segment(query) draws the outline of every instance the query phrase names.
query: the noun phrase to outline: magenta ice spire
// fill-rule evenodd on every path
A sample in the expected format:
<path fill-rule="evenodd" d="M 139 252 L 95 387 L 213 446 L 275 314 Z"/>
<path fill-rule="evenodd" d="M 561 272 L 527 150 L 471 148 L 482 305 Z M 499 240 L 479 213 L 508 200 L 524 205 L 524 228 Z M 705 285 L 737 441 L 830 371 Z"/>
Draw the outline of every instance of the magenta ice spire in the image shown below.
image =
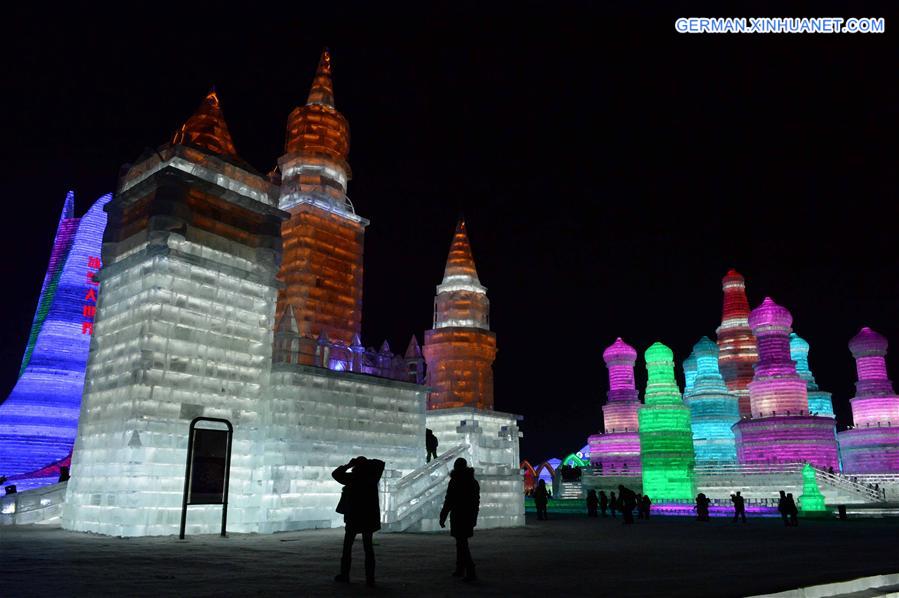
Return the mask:
<path fill-rule="evenodd" d="M 602 467 L 604 473 L 611 473 L 640 475 L 640 456 L 637 413 L 640 403 L 634 377 L 634 367 L 637 356 L 636 350 L 619 338 L 602 353 L 609 373 L 609 387 L 607 404 L 603 406 L 604 433 L 592 435 L 589 439 L 591 464 Z"/>
<path fill-rule="evenodd" d="M 751 419 L 745 419 L 734 425 L 738 462 L 752 464 L 793 463 L 810 463 L 815 467 L 840 469 L 833 418 L 808 415 L 807 382 L 798 373 L 790 352 L 790 339 L 792 316 L 788 310 L 767 297 L 761 304 L 751 312 L 748 321 L 758 345 L 758 358 L 753 379 L 749 384 Z"/>
<path fill-rule="evenodd" d="M 852 473 L 886 473 L 899 472 L 899 400 L 888 377 L 885 358 L 888 346 L 887 338 L 865 326 L 849 343 L 849 348 L 856 361 L 858 380 L 856 384 L 856 396 L 850 401 L 855 427 L 840 433 L 839 438 L 845 471 Z"/>

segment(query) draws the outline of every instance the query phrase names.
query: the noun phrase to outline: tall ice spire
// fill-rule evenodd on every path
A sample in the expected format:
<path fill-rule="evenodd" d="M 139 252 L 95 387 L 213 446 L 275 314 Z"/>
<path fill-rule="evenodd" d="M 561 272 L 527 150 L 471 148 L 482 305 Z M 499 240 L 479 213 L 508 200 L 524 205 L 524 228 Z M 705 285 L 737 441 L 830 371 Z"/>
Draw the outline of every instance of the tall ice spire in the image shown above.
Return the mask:
<path fill-rule="evenodd" d="M 722 280 L 724 297 L 721 324 L 717 330 L 717 342 L 719 349 L 719 368 L 729 391 L 738 397 L 740 415 L 747 418 L 751 412 L 748 385 L 752 380 L 754 371 L 753 366 L 758 359 L 757 343 L 748 324 L 749 306 L 746 294 L 744 277 L 734 269 L 730 269 Z"/>
<path fill-rule="evenodd" d="M 229 158 L 237 158 L 237 153 L 222 112 L 219 99 L 214 86 L 207 94 L 197 110 L 182 126 L 173 136 L 172 143 L 187 145 L 201 149 L 211 153 Z"/>

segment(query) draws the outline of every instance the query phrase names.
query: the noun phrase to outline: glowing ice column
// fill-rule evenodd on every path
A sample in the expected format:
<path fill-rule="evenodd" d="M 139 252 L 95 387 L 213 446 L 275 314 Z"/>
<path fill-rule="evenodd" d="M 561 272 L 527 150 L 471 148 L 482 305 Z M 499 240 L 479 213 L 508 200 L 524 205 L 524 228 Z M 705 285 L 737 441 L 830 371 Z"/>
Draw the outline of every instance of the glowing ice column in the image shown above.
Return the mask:
<path fill-rule="evenodd" d="M 749 385 L 752 415 L 752 419 L 745 419 L 734 425 L 739 463 L 756 464 L 789 463 L 809 463 L 818 467 L 839 469 L 839 462 L 833 418 L 808 415 L 807 382 L 797 374 L 795 362 L 790 358 L 790 338 L 792 316 L 789 311 L 766 297 L 761 305 L 752 311 L 748 321 L 758 342 L 759 361 L 755 367 L 755 376 Z"/>
<path fill-rule="evenodd" d="M 695 372 L 692 377 L 692 391 L 685 395 L 685 401 L 690 408 L 694 444 L 697 464 L 732 463 L 736 462 L 736 451 L 734 435 L 731 427 L 740 419 L 737 396 L 729 393 L 718 368 L 718 346 L 707 337 L 703 337 L 694 347 L 693 351 Z"/>
<path fill-rule="evenodd" d="M 100 250 L 107 217 L 104 208 L 111 195 L 99 198 L 82 218 L 74 218 L 74 195 L 70 192 L 66 199 L 22 364 L 21 373 L 12 392 L 0 406 L 0 474 L 8 476 L 21 490 L 57 481 L 55 476 L 29 474 L 68 457 L 75 440 L 98 287 L 92 276 L 100 267 Z"/>
<path fill-rule="evenodd" d="M 808 363 L 809 343 L 794 333 L 790 334 L 790 351 L 791 357 L 796 363 L 797 373 L 807 382 L 808 408 L 809 413 L 834 418 L 831 396 L 831 393 L 820 390 L 810 369 Z"/>
<path fill-rule="evenodd" d="M 800 510 L 804 513 L 821 512 L 827 510 L 825 506 L 825 498 L 821 492 L 816 480 L 816 476 L 815 472 L 811 466 L 807 464 L 803 467 L 802 475 L 803 477 L 803 493 L 800 497 Z"/>
<path fill-rule="evenodd" d="M 855 428 L 840 432 L 839 439 L 844 469 L 848 473 L 888 473 L 899 472 L 899 399 L 887 375 L 885 358 L 888 346 L 887 338 L 865 326 L 849 343 L 849 347 L 856 361 L 858 380 L 856 384 L 856 396 L 850 400 Z"/>
<path fill-rule="evenodd" d="M 604 433 L 590 436 L 589 441 L 591 463 L 596 466 L 602 465 L 604 474 L 638 475 L 640 471 L 640 449 L 637 412 L 640 402 L 634 379 L 634 365 L 637 355 L 636 350 L 618 337 L 614 343 L 605 349 L 603 355 L 609 374 L 608 402 L 603 407 Z"/>
<path fill-rule="evenodd" d="M 744 277 L 732 268 L 722 280 L 724 295 L 722 321 L 716 332 L 719 349 L 719 364 L 721 373 L 727 385 L 728 390 L 738 396 L 741 417 L 748 417 L 751 412 L 748 385 L 753 377 L 753 365 L 759 360 L 756 340 L 751 331 L 748 323 L 749 307 L 746 295 Z"/>
<path fill-rule="evenodd" d="M 684 397 L 685 401 L 693 391 L 695 381 L 697 374 L 697 364 L 695 352 L 691 352 L 687 359 L 682 362 L 682 367 L 685 379 Z"/>
<path fill-rule="evenodd" d="M 638 412 L 642 470 L 643 492 L 658 502 L 658 499 L 692 499 L 695 494 L 694 469 L 694 450 L 689 408 L 684 404 L 674 377 L 673 352 L 666 346 L 657 342 L 648 348 L 645 354 L 648 376 L 645 403 Z"/>

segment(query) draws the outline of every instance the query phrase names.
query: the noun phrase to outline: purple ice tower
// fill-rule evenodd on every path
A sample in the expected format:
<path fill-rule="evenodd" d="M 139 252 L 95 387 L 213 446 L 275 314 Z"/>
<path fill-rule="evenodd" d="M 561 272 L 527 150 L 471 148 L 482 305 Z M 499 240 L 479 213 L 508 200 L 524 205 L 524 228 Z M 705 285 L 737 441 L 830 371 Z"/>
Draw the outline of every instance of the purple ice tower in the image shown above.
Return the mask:
<path fill-rule="evenodd" d="M 592 465 L 601 467 L 604 475 L 640 475 L 641 471 L 637 412 L 640 405 L 639 397 L 634 378 L 634 366 L 637 356 L 636 350 L 619 338 L 603 352 L 603 357 L 609 372 L 609 387 L 607 404 L 603 406 L 604 433 L 589 436 L 590 458 Z"/>
<path fill-rule="evenodd" d="M 749 324 L 758 343 L 759 360 L 755 367 L 754 377 L 749 385 L 751 417 L 735 424 L 733 428 L 736 437 L 738 462 L 749 464 L 809 463 L 817 467 L 839 469 L 839 459 L 833 418 L 809 415 L 808 410 L 807 382 L 797 373 L 796 366 L 790 355 L 790 338 L 792 319 L 790 312 L 770 299 L 766 298 L 749 316 Z"/>
<path fill-rule="evenodd" d="M 899 400 L 887 375 L 885 358 L 888 346 L 888 339 L 865 326 L 849 343 L 849 348 L 856 361 L 858 380 L 856 384 L 856 395 L 850 402 L 853 415 L 854 427 L 838 434 L 844 469 L 848 473 L 890 473 L 899 472 Z"/>

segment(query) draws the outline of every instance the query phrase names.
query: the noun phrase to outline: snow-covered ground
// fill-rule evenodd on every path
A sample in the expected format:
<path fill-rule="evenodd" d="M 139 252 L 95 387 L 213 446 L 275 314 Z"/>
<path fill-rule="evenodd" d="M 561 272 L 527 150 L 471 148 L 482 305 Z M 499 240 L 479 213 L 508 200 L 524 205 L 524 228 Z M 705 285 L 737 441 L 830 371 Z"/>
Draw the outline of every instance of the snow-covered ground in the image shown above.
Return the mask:
<path fill-rule="evenodd" d="M 802 521 L 798 528 L 784 528 L 777 519 L 757 519 L 744 526 L 720 518 L 704 524 L 685 518 L 658 518 L 626 527 L 617 520 L 551 514 L 549 522 L 537 522 L 529 514 L 526 528 L 478 531 L 471 544 L 480 580 L 472 585 L 450 576 L 454 563 L 454 541 L 446 534 L 376 534 L 378 589 L 368 589 L 362 582 L 362 548 L 357 539 L 351 586 L 339 585 L 331 580 L 337 571 L 342 529 L 262 535 L 199 536 L 180 541 L 173 537 L 120 539 L 40 527 L 0 528 L 0 596 L 158 596 L 403 595 L 452 596 L 464 595 L 725 596 L 750 595 L 898 571 L 897 547 L 899 518 L 840 521 Z"/>

